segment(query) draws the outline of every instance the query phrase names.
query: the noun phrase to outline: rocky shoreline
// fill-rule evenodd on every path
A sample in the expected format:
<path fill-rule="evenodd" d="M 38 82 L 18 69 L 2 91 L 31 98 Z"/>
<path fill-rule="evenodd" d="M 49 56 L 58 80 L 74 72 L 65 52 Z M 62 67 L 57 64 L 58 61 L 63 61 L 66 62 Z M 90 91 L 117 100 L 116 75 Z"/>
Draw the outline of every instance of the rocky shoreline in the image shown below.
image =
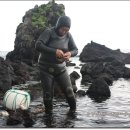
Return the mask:
<path fill-rule="evenodd" d="M 25 16 L 23 16 L 23 21 L 18 26 L 16 32 L 16 36 L 15 41 L 14 50 L 8 53 L 5 59 L 0 56 L 0 91 L 0 107 L 2 107 L 2 100 L 4 93 L 8 90 L 13 88 L 27 91 L 30 93 L 32 101 L 42 96 L 42 88 L 40 83 L 38 65 L 38 59 L 39 53 L 35 49 L 35 44 L 37 39 L 39 35 L 45 28 L 50 27 L 54 25 L 58 17 L 65 14 L 65 9 L 64 5 L 49 2 L 46 6 L 45 4 L 38 7 L 37 5 L 32 9 L 26 12 Z M 96 101 L 99 99 L 106 100 L 111 96 L 110 88 L 114 80 L 116 80 L 119 78 L 123 78 L 130 79 L 130 69 L 124 66 L 130 63 L 130 54 L 121 52 L 118 48 L 116 51 L 106 47 L 95 42 L 91 41 L 91 43 L 86 44 L 79 56 L 79 60 L 85 63 L 80 66 L 75 66 L 80 69 L 81 77 L 77 72 L 73 71 L 70 75 L 71 81 L 72 82 L 73 90 L 77 96 L 77 98 L 83 96 L 87 95 Z M 76 80 L 81 78 L 81 85 L 89 85 L 88 91 L 78 90 L 76 84 Z M 56 98 L 64 98 L 64 96 L 60 90 L 59 91 L 58 86 L 55 82 L 55 87 L 54 94 Z M 67 63 L 67 67 L 76 65 L 72 62 L 74 61 Z M 35 106 L 42 105 L 40 104 Z"/>

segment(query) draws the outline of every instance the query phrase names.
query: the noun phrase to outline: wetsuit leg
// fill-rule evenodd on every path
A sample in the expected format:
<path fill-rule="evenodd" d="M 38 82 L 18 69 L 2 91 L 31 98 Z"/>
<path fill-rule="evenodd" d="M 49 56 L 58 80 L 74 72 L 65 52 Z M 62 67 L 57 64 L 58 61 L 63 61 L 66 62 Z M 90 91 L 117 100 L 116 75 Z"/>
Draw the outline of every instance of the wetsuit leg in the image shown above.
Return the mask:
<path fill-rule="evenodd" d="M 69 74 L 68 73 L 66 69 L 65 71 L 60 74 L 59 75 L 55 77 L 55 79 L 59 85 L 63 92 L 64 93 L 69 105 L 71 110 L 75 110 L 76 108 L 76 102 L 74 94 L 72 87 L 72 86 Z"/>
<path fill-rule="evenodd" d="M 54 80 L 53 76 L 46 72 L 42 71 L 41 73 L 40 71 L 40 77 L 43 89 L 43 100 L 45 107 L 46 112 L 52 110 L 53 108 L 53 90 L 54 92 L 53 87 L 53 81 L 54 83 L 53 78 Z"/>

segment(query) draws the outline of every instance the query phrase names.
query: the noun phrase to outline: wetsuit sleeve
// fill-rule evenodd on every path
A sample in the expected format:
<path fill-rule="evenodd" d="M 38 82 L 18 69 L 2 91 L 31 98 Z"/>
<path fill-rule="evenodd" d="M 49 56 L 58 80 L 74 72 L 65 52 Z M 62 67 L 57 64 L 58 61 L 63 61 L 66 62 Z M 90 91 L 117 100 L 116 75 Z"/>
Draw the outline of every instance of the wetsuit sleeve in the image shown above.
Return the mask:
<path fill-rule="evenodd" d="M 35 45 L 36 50 L 38 50 L 40 52 L 45 52 L 49 53 L 56 54 L 56 49 L 52 48 L 47 46 L 47 42 L 49 41 L 50 35 L 50 31 L 48 30 L 44 30 L 46 31 L 43 31 L 41 35 L 39 37 Z"/>
<path fill-rule="evenodd" d="M 69 42 L 68 47 L 69 45 L 69 50 L 71 53 L 71 55 L 72 57 L 77 55 L 78 53 L 78 49 L 75 43 L 71 34 L 69 32 Z"/>

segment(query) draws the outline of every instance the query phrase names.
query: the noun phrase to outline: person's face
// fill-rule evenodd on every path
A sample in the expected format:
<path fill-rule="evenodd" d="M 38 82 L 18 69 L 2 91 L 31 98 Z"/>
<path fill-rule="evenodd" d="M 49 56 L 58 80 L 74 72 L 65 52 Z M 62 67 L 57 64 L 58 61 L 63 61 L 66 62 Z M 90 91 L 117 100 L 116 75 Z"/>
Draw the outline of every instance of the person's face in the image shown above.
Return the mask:
<path fill-rule="evenodd" d="M 68 27 L 61 27 L 60 29 L 59 27 L 59 32 L 60 36 L 63 36 L 68 32 L 70 28 Z"/>

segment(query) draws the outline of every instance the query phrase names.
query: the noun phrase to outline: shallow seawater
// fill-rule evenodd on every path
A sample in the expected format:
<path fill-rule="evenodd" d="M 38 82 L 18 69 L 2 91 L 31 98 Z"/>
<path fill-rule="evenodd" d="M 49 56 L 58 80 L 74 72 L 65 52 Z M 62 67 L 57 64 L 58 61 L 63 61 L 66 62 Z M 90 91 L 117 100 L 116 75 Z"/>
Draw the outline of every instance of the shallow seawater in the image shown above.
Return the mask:
<path fill-rule="evenodd" d="M 99 102 L 93 100 L 86 95 L 85 97 L 78 97 L 77 100 L 77 110 L 74 114 L 68 113 L 69 109 L 68 105 L 65 100 L 59 100 L 61 101 L 54 100 L 54 106 L 53 113 L 51 114 L 46 115 L 45 113 L 39 114 L 39 116 L 36 121 L 33 127 L 40 127 L 59 128 L 100 128 L 98 127 L 107 128 L 123 128 L 130 127 L 130 108 L 129 110 L 130 102 L 130 87 L 129 89 L 130 82 L 129 80 L 119 79 L 119 80 L 114 82 L 112 86 L 110 86 L 111 92 L 111 97 L 108 99 L 103 101 L 99 101 Z"/>
<path fill-rule="evenodd" d="M 109 99 L 96 101 L 88 97 L 87 95 L 83 97 L 78 97 L 76 98 L 77 102 L 77 109 L 75 113 L 69 113 L 69 107 L 65 100 L 63 99 L 57 100 L 59 99 L 54 99 L 54 105 L 53 112 L 49 114 L 45 114 L 45 112 L 40 113 L 36 115 L 34 125 L 31 127 L 36 128 L 40 128 L 44 127 L 49 128 L 130 128 L 130 80 L 126 80 L 122 78 L 121 78 L 116 81 L 114 81 L 112 86 L 110 86 L 111 95 Z M 4 118 L 0 118 L 0 127 L 13 128 L 20 127 L 24 127 L 22 124 L 13 126 L 8 126 L 6 125 L 6 121 Z M 31 106 L 32 108 L 33 104 L 35 106 L 39 104 L 42 104 L 42 97 L 41 93 L 38 93 L 39 95 L 36 100 L 32 101 Z M 86 86 L 80 85 L 80 82 L 81 78 L 76 81 L 78 89 L 88 90 L 88 86 Z M 74 67 L 69 67 L 68 69 L 69 73 L 73 71 L 74 70 L 78 72 L 80 75 L 80 69 L 74 69 Z M 81 63 L 75 59 L 76 65 L 77 66 Z"/>

